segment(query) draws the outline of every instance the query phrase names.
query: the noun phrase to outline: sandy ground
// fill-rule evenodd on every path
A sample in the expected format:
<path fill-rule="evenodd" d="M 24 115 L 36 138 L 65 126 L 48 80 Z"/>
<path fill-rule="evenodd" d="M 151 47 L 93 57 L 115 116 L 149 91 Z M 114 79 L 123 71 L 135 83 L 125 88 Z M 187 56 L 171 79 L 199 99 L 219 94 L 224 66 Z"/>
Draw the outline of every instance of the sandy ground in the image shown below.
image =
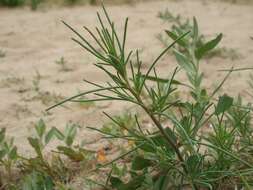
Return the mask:
<path fill-rule="evenodd" d="M 82 6 L 84 7 L 60 8 L 31 12 L 28 8 L 20 9 L 0 9 L 0 50 L 4 51 L 6 55 L 0 59 L 0 128 L 5 127 L 10 135 L 15 137 L 17 144 L 24 152 L 28 151 L 26 139 L 27 135 L 33 134 L 32 128 L 35 122 L 42 118 L 46 121 L 48 126 L 55 126 L 62 129 L 69 120 L 85 126 L 100 127 L 103 120 L 102 109 L 113 114 L 122 112 L 126 105 L 117 103 L 105 103 L 93 106 L 87 109 L 75 104 L 68 104 L 65 108 L 59 107 L 48 113 L 44 112 L 46 108 L 53 104 L 53 95 L 67 97 L 92 87 L 82 82 L 83 77 L 103 85 L 108 79 L 92 65 L 95 60 L 69 39 L 74 35 L 59 21 L 65 21 L 81 31 L 83 25 L 93 27 L 97 24 L 96 13 L 99 7 Z M 166 8 L 174 14 L 180 14 L 186 17 L 196 16 L 202 32 L 210 37 L 221 32 L 225 34 L 221 45 L 230 48 L 234 48 L 242 57 L 233 61 L 229 59 L 215 58 L 203 62 L 202 67 L 205 74 L 205 83 L 210 87 L 218 83 L 225 73 L 217 72 L 218 69 L 230 68 L 231 66 L 240 67 L 253 67 L 253 40 L 249 40 L 253 33 L 253 5 L 237 5 L 215 1 L 184 0 L 179 2 L 171 1 L 156 1 L 132 5 L 111 6 L 107 8 L 121 32 L 123 28 L 123 18 L 130 17 L 127 49 L 142 49 L 141 57 L 146 65 L 150 64 L 153 59 L 159 54 L 162 45 L 155 37 L 168 26 L 156 17 L 158 12 Z M 234 73 L 224 88 L 234 95 L 240 93 L 245 94 L 249 72 Z M 166 56 L 159 65 L 161 75 L 171 73 L 176 64 L 174 58 L 170 56 Z M 54 63 L 63 56 L 67 62 L 67 66 L 72 70 L 68 72 L 61 71 L 59 65 Z M 92 141 L 95 136 L 84 129 L 79 135 L 81 140 Z M 179 75 L 179 79 L 185 80 L 184 75 Z M 35 86 L 39 88 L 39 92 L 34 91 Z M 39 74 L 40 80 L 36 79 Z M 39 81 L 38 85 L 34 84 Z"/>

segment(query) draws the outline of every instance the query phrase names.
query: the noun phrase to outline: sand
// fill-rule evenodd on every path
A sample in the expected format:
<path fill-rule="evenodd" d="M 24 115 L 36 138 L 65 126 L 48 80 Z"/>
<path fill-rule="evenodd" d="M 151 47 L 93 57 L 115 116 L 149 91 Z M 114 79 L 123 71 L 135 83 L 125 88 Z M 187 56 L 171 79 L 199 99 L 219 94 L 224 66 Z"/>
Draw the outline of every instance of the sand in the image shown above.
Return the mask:
<path fill-rule="evenodd" d="M 105 119 L 102 115 L 102 111 L 106 111 L 112 114 L 122 113 L 128 105 L 117 102 L 97 104 L 88 108 L 72 103 L 65 104 L 68 107 L 58 107 L 46 114 L 45 109 L 54 103 L 53 95 L 67 97 L 74 95 L 80 91 L 91 90 L 91 86 L 84 83 L 83 78 L 102 84 L 109 80 L 104 74 L 97 70 L 93 64 L 96 60 L 69 39 L 74 36 L 61 22 L 62 19 L 83 33 L 82 25 L 94 28 L 98 22 L 96 18 L 96 11 L 101 9 L 99 7 L 81 6 L 77 7 L 55 8 L 47 10 L 30 11 L 29 8 L 21 8 L 12 10 L 0 8 L 0 49 L 5 53 L 5 57 L 0 58 L 0 128 L 6 128 L 9 135 L 15 137 L 15 141 L 21 152 L 28 152 L 32 149 L 27 146 L 26 136 L 34 134 L 33 125 L 42 117 L 49 127 L 55 126 L 60 129 L 64 128 L 67 122 L 71 121 L 79 124 L 84 127 L 79 134 L 79 141 L 95 141 L 97 136 L 84 128 L 87 126 L 100 127 Z M 110 14 L 117 25 L 118 30 L 122 33 L 124 17 L 130 17 L 127 46 L 128 50 L 137 48 L 142 50 L 141 57 L 145 65 L 150 64 L 159 53 L 163 47 L 156 37 L 160 32 L 169 27 L 157 17 L 158 12 L 166 8 L 174 14 L 180 14 L 186 17 L 197 16 L 202 33 L 212 37 L 221 32 L 225 35 L 220 46 L 234 49 L 241 55 L 240 59 L 233 60 L 229 59 L 215 58 L 204 61 L 201 66 L 205 76 L 205 84 L 211 88 L 216 85 L 224 77 L 225 73 L 216 71 L 220 69 L 235 67 L 253 67 L 253 40 L 249 40 L 253 33 L 253 6 L 245 4 L 238 5 L 216 1 L 183 0 L 181 1 L 157 1 L 142 3 L 134 5 L 120 5 L 107 7 Z M 224 88 L 228 94 L 234 95 L 241 94 L 249 98 L 244 90 L 249 90 L 247 82 L 250 71 L 233 73 L 231 77 L 227 82 Z M 170 74 L 176 65 L 174 58 L 168 54 L 159 64 L 158 69 L 161 75 Z M 62 71 L 60 66 L 54 63 L 62 57 L 67 61 L 66 65 L 71 71 Z M 178 76 L 179 79 L 185 80 L 183 73 Z"/>

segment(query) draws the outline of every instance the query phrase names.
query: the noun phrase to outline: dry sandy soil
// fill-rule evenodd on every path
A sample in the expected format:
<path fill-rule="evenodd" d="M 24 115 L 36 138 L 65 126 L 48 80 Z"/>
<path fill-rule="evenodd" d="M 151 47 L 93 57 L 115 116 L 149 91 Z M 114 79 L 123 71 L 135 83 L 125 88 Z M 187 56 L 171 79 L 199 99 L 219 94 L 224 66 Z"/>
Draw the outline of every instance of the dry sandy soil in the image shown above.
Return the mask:
<path fill-rule="evenodd" d="M 91 86 L 84 83 L 83 78 L 102 84 L 106 82 L 107 78 L 93 66 L 94 59 L 69 39 L 74 35 L 59 21 L 63 20 L 82 32 L 82 26 L 94 27 L 98 22 L 96 18 L 96 12 L 100 7 L 84 6 L 80 7 L 58 8 L 33 12 L 27 8 L 15 9 L 0 9 L 0 50 L 4 51 L 6 55 L 0 59 L 0 128 L 5 127 L 10 135 L 15 137 L 17 144 L 23 152 L 30 151 L 25 140 L 28 135 L 33 134 L 32 128 L 35 122 L 42 118 L 46 121 L 48 126 L 55 126 L 62 129 L 69 120 L 84 126 L 91 126 L 100 127 L 103 120 L 102 109 L 113 114 L 122 112 L 126 105 L 117 103 L 105 103 L 93 106 L 87 109 L 76 104 L 68 104 L 64 107 L 59 107 L 46 114 L 45 109 L 54 103 L 52 99 L 53 95 L 67 97 L 91 88 Z M 143 50 L 141 54 L 144 64 L 148 65 L 158 55 L 162 46 L 155 36 L 168 27 L 157 16 L 158 12 L 166 8 L 174 14 L 180 14 L 186 17 L 196 16 L 202 32 L 211 37 L 221 32 L 225 35 L 221 45 L 226 47 L 235 49 L 242 57 L 236 60 L 213 58 L 203 62 L 202 67 L 205 74 L 205 82 L 210 88 L 217 84 L 226 73 L 216 71 L 220 69 L 235 67 L 253 67 L 253 40 L 249 40 L 253 33 L 253 5 L 242 4 L 238 5 L 216 1 L 183 0 L 178 2 L 174 1 L 155 1 L 131 5 L 109 6 L 108 10 L 122 33 L 124 18 L 129 16 L 130 20 L 127 45 L 128 49 L 139 49 Z M 247 96 L 245 92 L 249 75 L 249 71 L 233 74 L 224 87 L 229 93 L 235 95 L 239 93 Z M 159 65 L 161 76 L 171 73 L 176 64 L 174 58 L 168 55 L 163 59 Z M 67 72 L 61 71 L 59 65 L 54 63 L 63 56 L 67 62 L 67 66 L 72 70 Z M 80 139 L 88 141 L 94 140 L 94 135 L 84 129 L 80 134 Z M 39 74 L 40 80 L 39 85 L 35 84 Z M 184 80 L 186 79 L 182 73 L 178 78 Z M 34 91 L 34 87 L 39 87 L 39 92 Z"/>

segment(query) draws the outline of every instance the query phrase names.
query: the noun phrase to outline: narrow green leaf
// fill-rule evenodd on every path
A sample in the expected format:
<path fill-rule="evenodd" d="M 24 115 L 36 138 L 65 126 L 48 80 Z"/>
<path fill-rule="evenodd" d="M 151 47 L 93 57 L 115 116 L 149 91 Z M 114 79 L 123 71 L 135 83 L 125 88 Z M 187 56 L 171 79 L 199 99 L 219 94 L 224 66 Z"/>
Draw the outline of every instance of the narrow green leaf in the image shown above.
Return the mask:
<path fill-rule="evenodd" d="M 153 76 L 147 76 L 146 79 L 151 81 L 163 83 L 167 83 L 171 81 L 171 84 L 178 85 L 185 85 L 179 81 L 175 80 L 170 81 L 172 80 L 168 79 L 166 79 Z M 143 78 L 146 76 L 144 75 L 140 76 Z"/>
<path fill-rule="evenodd" d="M 156 146 L 165 147 L 168 151 L 172 151 L 173 150 L 171 146 L 164 137 L 164 136 L 159 133 L 160 134 L 155 135 L 151 137 L 150 137 L 153 142 Z M 176 143 L 176 139 L 177 139 L 175 135 L 171 129 L 167 127 L 167 128 L 164 129 L 164 130 L 167 135 L 172 141 L 175 145 Z"/>
<path fill-rule="evenodd" d="M 173 47 L 178 41 L 182 39 L 190 33 L 190 31 L 188 31 L 181 35 L 173 42 L 159 54 L 155 60 L 153 61 L 152 65 L 151 65 L 146 73 L 141 85 L 141 90 L 144 85 L 146 80 L 147 75 L 148 77 L 150 73 L 156 65 L 161 58 L 165 55 L 167 51 Z"/>
<path fill-rule="evenodd" d="M 226 94 L 222 96 L 219 99 L 218 104 L 215 111 L 215 114 L 219 115 L 219 114 L 223 113 L 229 109 L 233 104 L 233 98 L 228 96 Z"/>
<path fill-rule="evenodd" d="M 136 156 L 132 162 L 132 169 L 135 170 L 141 170 L 150 166 L 151 166 L 152 162 L 151 161 L 140 156 Z"/>
<path fill-rule="evenodd" d="M 111 176 L 110 179 L 110 181 L 112 188 L 119 189 L 119 187 L 123 185 L 123 182 L 117 177 L 115 177 Z"/>
<path fill-rule="evenodd" d="M 58 140 L 62 140 L 64 139 L 64 135 L 56 128 L 55 127 L 51 128 L 51 130 L 46 134 L 45 139 L 45 143 L 47 144 L 54 138 L 52 137 L 56 137 Z"/>
<path fill-rule="evenodd" d="M 197 174 L 198 170 L 199 165 L 200 167 L 200 162 L 202 161 L 200 155 L 195 154 L 190 156 L 189 156 L 187 160 L 186 161 L 186 166 L 188 169 L 188 171 L 191 171 L 192 176 L 195 174 Z"/>
<path fill-rule="evenodd" d="M 53 190 L 54 188 L 54 183 L 51 177 L 47 176 L 45 180 L 45 188 L 44 186 L 45 190 Z M 63 188 L 62 190 L 64 190 Z"/>
<path fill-rule="evenodd" d="M 74 140 L 77 133 L 77 126 L 75 125 L 70 125 L 72 126 L 67 126 L 66 132 L 67 131 L 65 142 L 68 146 L 71 146 L 72 145 Z"/>
<path fill-rule="evenodd" d="M 57 139 L 59 140 L 63 140 L 65 136 L 62 134 L 63 133 L 56 128 L 54 127 L 51 129 L 54 130 L 54 133 Z"/>
<path fill-rule="evenodd" d="M 9 158 L 12 160 L 15 160 L 17 157 L 17 147 L 15 147 L 17 146 L 13 147 L 9 154 Z"/>
<path fill-rule="evenodd" d="M 176 59 L 179 65 L 188 73 L 193 73 L 194 71 L 193 65 L 192 64 L 188 58 L 184 55 L 178 51 L 176 50 L 172 51 L 174 52 Z"/>
<path fill-rule="evenodd" d="M 195 55 L 197 59 L 201 59 L 207 52 L 215 48 L 221 40 L 223 35 L 221 34 L 219 34 L 216 38 L 206 43 L 195 51 Z"/>
<path fill-rule="evenodd" d="M 0 150 L 0 160 L 2 160 L 5 156 L 7 153 L 7 151 L 5 150 Z"/>
<path fill-rule="evenodd" d="M 154 186 L 154 190 L 168 190 L 168 185 L 170 181 L 170 177 L 166 175 L 161 175 L 155 182 Z"/>
<path fill-rule="evenodd" d="M 82 161 L 86 158 L 84 156 L 81 152 L 73 150 L 72 148 L 63 146 L 58 146 L 57 148 L 59 151 L 70 159 L 77 162 Z"/>
<path fill-rule="evenodd" d="M 39 137 L 41 138 L 45 132 L 46 128 L 45 122 L 41 119 L 39 121 L 35 126 L 36 131 Z"/>
<path fill-rule="evenodd" d="M 198 37 L 199 33 L 198 24 L 196 19 L 194 16 L 193 21 L 193 39 L 195 46 L 197 42 L 198 41 Z"/>
<path fill-rule="evenodd" d="M 119 186 L 117 190 L 134 190 L 139 188 L 143 182 L 145 178 L 145 177 L 143 174 L 142 176 L 138 176 L 130 180 L 127 184 L 123 184 Z"/>
<path fill-rule="evenodd" d="M 29 143 L 34 149 L 38 156 L 42 156 L 40 144 L 38 139 L 36 138 L 29 137 L 28 139 Z"/>
<path fill-rule="evenodd" d="M 167 30 L 165 31 L 168 36 L 173 40 L 177 40 L 179 36 L 174 33 L 170 31 Z M 186 42 L 183 40 L 185 39 L 181 39 L 177 41 L 178 44 L 183 47 L 186 48 L 187 46 Z"/>
<path fill-rule="evenodd" d="M 140 149 L 146 152 L 149 152 L 154 153 L 157 151 L 155 149 L 151 144 L 147 143 L 140 143 L 140 142 L 137 141 L 135 142 L 136 146 L 140 146 Z M 141 144 L 142 144 L 141 147 L 140 144 Z"/>

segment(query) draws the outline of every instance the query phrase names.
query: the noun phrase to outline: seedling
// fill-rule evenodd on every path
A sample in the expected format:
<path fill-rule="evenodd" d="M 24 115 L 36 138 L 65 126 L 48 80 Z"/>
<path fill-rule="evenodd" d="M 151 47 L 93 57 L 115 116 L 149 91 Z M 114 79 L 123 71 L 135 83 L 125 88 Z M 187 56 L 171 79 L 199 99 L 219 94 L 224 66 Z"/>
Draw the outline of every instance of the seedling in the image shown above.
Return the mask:
<path fill-rule="evenodd" d="M 54 62 L 62 68 L 59 70 L 66 72 L 73 70 L 67 67 L 67 61 L 63 58 L 65 57 L 61 57 L 60 60 Z"/>
<path fill-rule="evenodd" d="M 189 21 L 191 20 L 187 18 L 186 20 L 181 17 L 181 15 L 174 16 L 167 8 L 164 12 L 159 12 L 158 17 L 162 20 L 167 23 L 172 23 L 171 30 L 170 28 L 171 33 L 166 32 L 168 33 L 166 34 L 173 38 L 173 34 L 177 34 L 179 35 L 188 31 L 192 31 L 194 26 L 194 23 Z M 229 58 L 233 60 L 241 58 L 241 55 L 234 49 L 223 47 L 219 48 L 217 48 L 213 50 L 208 52 L 205 56 L 205 58 L 219 57 L 222 58 Z M 205 44 L 207 40 L 206 36 L 200 33 L 200 31 L 199 30 L 198 39 L 196 39 L 196 48 L 198 48 Z M 160 33 L 157 37 L 162 43 L 162 44 L 166 46 L 170 43 L 169 38 L 161 34 Z M 184 40 L 186 44 L 190 43 L 192 42 L 190 42 L 193 37 L 192 35 L 188 35 Z M 185 50 L 182 46 L 178 46 L 177 49 L 181 52 L 185 51 Z"/>
<path fill-rule="evenodd" d="M 9 88 L 13 86 L 20 86 L 18 85 L 22 86 L 21 85 L 23 86 L 25 83 L 25 79 L 22 77 L 20 77 L 10 76 L 6 78 L 1 80 L 0 83 L 0 87 L 7 87 Z"/>
<path fill-rule="evenodd" d="M 53 92 L 44 91 L 40 89 L 40 84 L 42 77 L 42 76 L 37 70 L 32 82 L 33 84 L 33 89 L 36 93 L 36 95 L 29 99 L 25 99 L 26 101 L 37 100 L 41 101 L 44 105 L 47 105 L 58 102 L 64 98 L 64 97 L 59 94 L 57 94 Z"/>
<path fill-rule="evenodd" d="M 48 180 L 40 182 L 45 185 L 48 183 L 54 186 L 57 184 L 61 183 L 63 184 L 69 181 L 72 175 L 73 177 L 72 169 L 67 167 L 61 157 L 62 154 L 74 162 L 78 162 L 85 161 L 91 153 L 91 152 L 84 149 L 77 145 L 73 145 L 79 126 L 75 124 L 68 124 L 65 129 L 64 133 L 54 127 L 48 130 L 44 121 L 40 120 L 35 126 L 36 135 L 33 137 L 29 137 L 28 140 L 29 143 L 34 150 L 35 154 L 35 157 L 29 158 L 22 157 L 22 162 L 21 167 L 22 171 L 29 174 L 25 180 L 24 184 L 29 186 L 30 180 L 31 178 L 35 180 L 40 176 L 45 180 L 45 178 Z M 59 141 L 63 143 L 63 145 L 58 145 L 56 150 L 52 150 L 53 153 L 51 163 L 45 153 L 45 149 L 50 142 L 55 139 Z"/>
<path fill-rule="evenodd" d="M 14 144 L 14 140 L 13 138 L 9 139 L 6 138 L 6 131 L 5 129 L 1 129 L 0 132 L 0 166 L 2 166 L 5 170 L 7 174 L 7 180 L 4 182 L 7 183 L 7 186 L 11 185 L 12 181 L 12 170 L 18 158 L 17 148 Z M 4 183 L 1 179 L 0 182 Z M 2 189 L 2 186 L 1 187 Z"/>
<path fill-rule="evenodd" d="M 74 123 L 68 123 L 63 133 L 54 127 L 48 130 L 44 121 L 41 119 L 35 126 L 35 135 L 32 137 L 28 137 L 28 142 L 34 150 L 35 156 L 33 157 L 28 157 L 25 155 L 19 155 L 17 152 L 17 148 L 14 144 L 14 138 L 8 139 L 5 134 L 5 129 L 0 129 L 0 167 L 4 169 L 7 177 L 1 173 L 0 184 L 0 188 L 4 188 L 16 190 L 46 190 L 63 189 L 70 190 L 66 185 L 73 177 L 77 171 L 84 167 L 89 166 L 88 159 L 93 159 L 93 152 L 85 149 L 75 143 L 75 139 L 80 126 Z M 49 157 L 45 150 L 49 143 L 55 139 L 59 141 L 59 144 L 56 150 L 52 150 L 52 158 Z M 12 170 L 16 167 L 16 173 L 20 172 L 21 178 L 16 182 L 13 178 Z M 79 164 L 78 169 L 77 167 L 73 168 L 66 166 L 67 158 L 72 162 L 75 162 L 75 165 Z M 63 160 L 62 156 L 66 157 Z M 13 183 L 20 183 L 16 185 Z"/>
<path fill-rule="evenodd" d="M 47 106 L 51 104 L 56 103 L 64 99 L 64 97 L 62 95 L 54 93 L 55 92 L 41 91 L 31 99 L 29 100 L 36 100 L 41 101 L 42 104 L 47 105 Z"/>
<path fill-rule="evenodd" d="M 80 126 L 76 124 L 72 123 L 68 123 L 66 126 L 64 133 L 64 138 L 61 140 L 64 142 L 64 146 L 58 146 L 57 148 L 59 152 L 60 153 L 66 156 L 72 160 L 76 162 L 79 162 L 84 160 L 85 158 L 85 153 L 86 151 L 79 146 L 75 146 L 73 145 L 75 138 L 76 137 L 78 128 L 80 128 Z"/>
<path fill-rule="evenodd" d="M 167 8 L 164 12 L 160 11 L 158 14 L 158 17 L 164 21 L 164 22 L 168 22 L 177 23 L 178 25 L 182 25 L 182 18 L 180 14 L 179 16 L 179 14 L 175 16 L 176 15 L 173 15 Z"/>
<path fill-rule="evenodd" d="M 54 138 L 61 140 L 65 137 L 63 135 L 57 128 L 53 127 L 48 131 L 46 131 L 46 126 L 43 120 L 40 120 L 36 125 L 35 127 L 36 135 L 35 137 L 29 137 L 28 140 L 29 143 L 34 150 L 36 154 L 37 155 L 33 158 L 25 159 L 23 161 L 22 167 L 25 172 L 40 171 L 50 176 L 54 179 L 59 179 L 61 178 L 59 174 L 51 167 L 49 163 L 46 159 L 43 153 L 43 151 L 47 144 Z"/>
<path fill-rule="evenodd" d="M 33 82 L 33 90 L 37 92 L 39 92 L 40 88 L 40 82 L 42 77 L 40 73 L 38 73 L 40 72 L 36 70 L 36 74 L 33 79 L 32 84 Z"/>

